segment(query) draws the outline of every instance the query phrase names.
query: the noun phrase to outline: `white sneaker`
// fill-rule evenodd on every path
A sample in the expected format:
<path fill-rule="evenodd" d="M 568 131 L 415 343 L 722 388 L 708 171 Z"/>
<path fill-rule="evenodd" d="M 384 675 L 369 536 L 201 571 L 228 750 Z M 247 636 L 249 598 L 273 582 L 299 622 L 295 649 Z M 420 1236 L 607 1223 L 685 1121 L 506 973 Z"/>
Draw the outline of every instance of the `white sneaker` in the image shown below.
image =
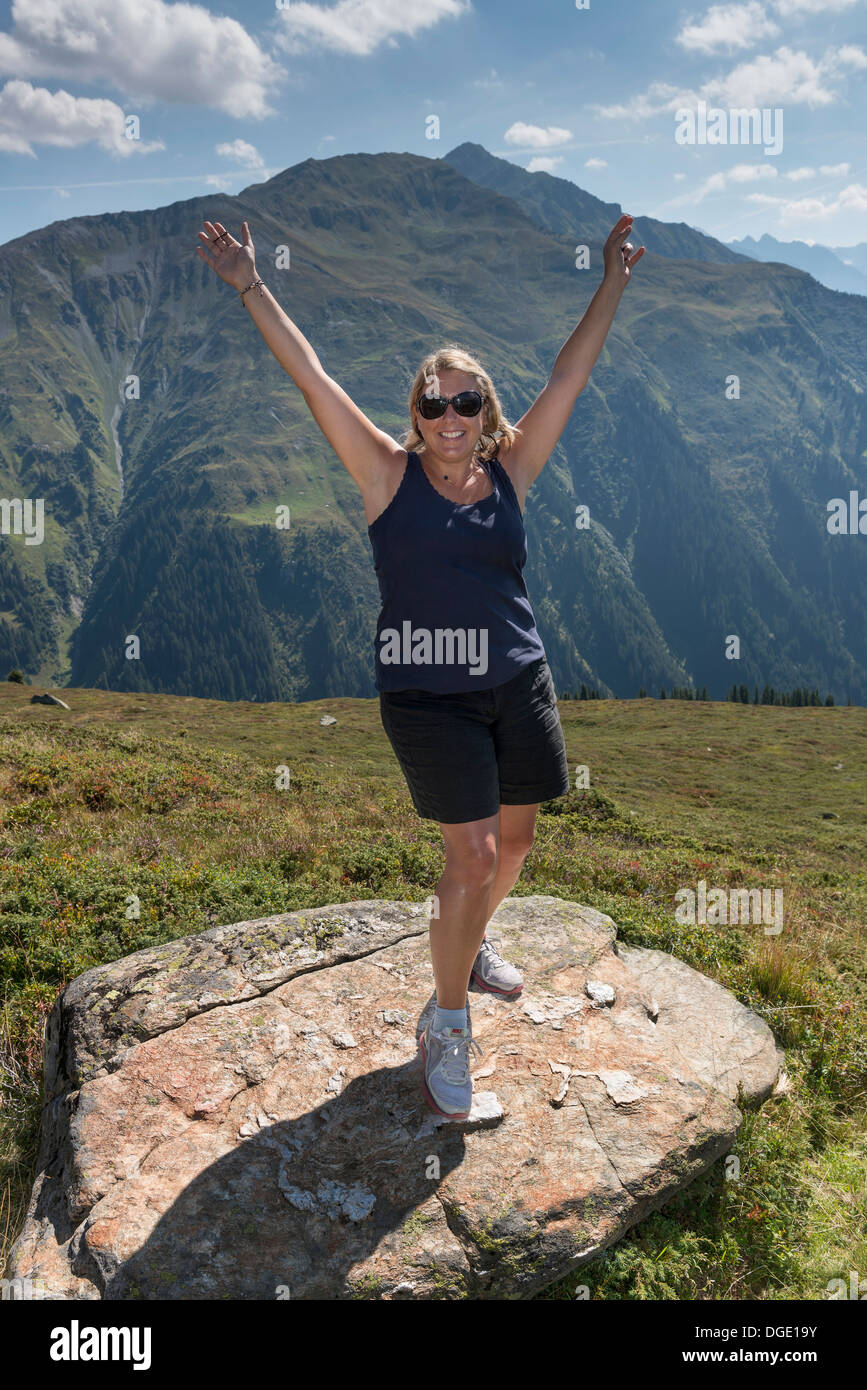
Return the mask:
<path fill-rule="evenodd" d="M 468 1027 L 445 1029 L 435 1031 L 433 1027 L 434 1013 L 419 1038 L 419 1047 L 423 1061 L 422 1088 L 428 1105 L 439 1114 L 451 1119 L 467 1119 L 472 1105 L 472 1082 L 469 1071 L 469 1052 L 471 1047 L 479 1057 L 483 1053 L 480 1045 L 473 1039 L 469 1008 L 467 1007 Z"/>
<path fill-rule="evenodd" d="M 490 943 L 501 938 L 490 938 L 486 936 L 483 940 L 472 969 L 469 988 L 475 992 L 487 992 L 506 998 L 515 998 L 523 991 L 523 980 L 516 968 L 504 960 Z"/>

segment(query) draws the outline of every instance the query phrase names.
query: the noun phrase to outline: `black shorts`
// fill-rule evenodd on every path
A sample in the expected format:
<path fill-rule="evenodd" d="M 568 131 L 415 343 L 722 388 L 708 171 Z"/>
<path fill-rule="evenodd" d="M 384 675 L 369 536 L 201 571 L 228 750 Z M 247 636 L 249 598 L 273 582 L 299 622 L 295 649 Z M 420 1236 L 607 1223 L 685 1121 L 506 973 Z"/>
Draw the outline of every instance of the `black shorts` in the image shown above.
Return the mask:
<path fill-rule="evenodd" d="M 566 794 L 571 789 L 566 753 L 553 682 L 545 656 L 528 664 L 512 679 L 490 689 L 445 695 L 416 689 L 380 693 L 380 718 L 405 776 L 416 812 L 423 818 L 450 824 L 484 819 L 496 815 L 501 805 L 529 805 Z"/>

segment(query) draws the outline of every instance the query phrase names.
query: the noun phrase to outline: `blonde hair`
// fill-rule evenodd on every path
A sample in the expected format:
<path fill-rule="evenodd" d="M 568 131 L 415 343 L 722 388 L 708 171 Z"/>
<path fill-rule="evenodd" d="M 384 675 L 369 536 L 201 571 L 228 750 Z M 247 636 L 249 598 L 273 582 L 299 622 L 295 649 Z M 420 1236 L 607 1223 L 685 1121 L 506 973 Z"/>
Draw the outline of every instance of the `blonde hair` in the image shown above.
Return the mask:
<path fill-rule="evenodd" d="M 515 442 L 516 430 L 505 418 L 492 380 L 479 361 L 459 344 L 450 344 L 429 354 L 421 364 L 412 383 L 408 400 L 410 427 L 400 442 L 407 451 L 414 451 L 424 441 L 415 424 L 415 415 L 418 399 L 430 382 L 442 371 L 454 370 L 461 371 L 474 377 L 483 400 L 482 414 L 483 430 L 477 449 L 477 457 L 487 460 L 496 455 L 500 438 L 506 438 L 510 446 Z"/>

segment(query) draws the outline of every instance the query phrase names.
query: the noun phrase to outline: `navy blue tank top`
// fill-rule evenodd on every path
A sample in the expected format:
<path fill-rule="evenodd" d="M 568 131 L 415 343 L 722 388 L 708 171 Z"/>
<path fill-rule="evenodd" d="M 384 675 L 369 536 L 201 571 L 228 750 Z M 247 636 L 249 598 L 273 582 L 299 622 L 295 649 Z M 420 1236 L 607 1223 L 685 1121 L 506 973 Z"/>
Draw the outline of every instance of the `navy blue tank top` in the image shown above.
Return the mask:
<path fill-rule="evenodd" d="M 498 458 L 482 461 L 494 486 L 490 497 L 467 504 L 456 503 L 440 494 L 427 477 L 417 453 L 409 452 L 403 477 L 393 500 L 368 528 L 382 603 L 374 641 L 377 691 L 417 689 L 446 694 L 488 689 L 515 677 L 523 667 L 546 654 L 537 630 L 522 572 L 527 558 L 526 536 L 520 506 L 510 478 Z"/>

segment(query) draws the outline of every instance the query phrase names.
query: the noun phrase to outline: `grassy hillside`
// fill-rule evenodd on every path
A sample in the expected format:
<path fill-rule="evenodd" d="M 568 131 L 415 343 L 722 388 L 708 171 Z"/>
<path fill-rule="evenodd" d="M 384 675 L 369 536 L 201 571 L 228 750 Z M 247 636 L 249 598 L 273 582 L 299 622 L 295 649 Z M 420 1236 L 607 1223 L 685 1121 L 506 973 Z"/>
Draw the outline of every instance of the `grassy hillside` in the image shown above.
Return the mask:
<path fill-rule="evenodd" d="M 822 1299 L 827 1281 L 867 1267 L 865 1157 L 867 977 L 863 935 L 867 906 L 867 711 L 857 708 L 789 708 L 696 702 L 594 701 L 559 704 L 571 767 L 589 766 L 591 789 L 548 803 L 540 814 L 537 840 L 516 892 L 553 894 L 589 903 L 614 917 L 622 941 L 667 949 L 719 980 L 768 1021 L 785 1051 L 790 1090 L 746 1117 L 738 1144 L 741 1179 L 726 1182 L 720 1165 L 602 1257 L 543 1297 L 568 1298 L 576 1283 L 589 1283 L 593 1298 Z M 0 689 L 0 1087 L 0 1234 L 9 1249 L 32 1181 L 40 1103 L 41 1028 L 58 988 L 91 965 L 210 926 L 305 906 L 376 896 L 422 901 L 432 892 L 442 864 L 438 831 L 416 817 L 372 700 L 334 699 L 298 704 L 217 701 L 79 689 L 67 691 L 70 711 L 30 705 L 28 688 L 2 682 Z M 681 926 L 674 921 L 674 893 L 703 879 L 712 887 L 783 888 L 784 931 L 773 938 L 756 926 Z M 278 766 L 291 769 L 288 791 L 273 787 Z M 142 903 L 137 921 L 124 915 L 130 893 Z M 327 711 L 339 722 L 323 728 L 318 719 Z"/>

